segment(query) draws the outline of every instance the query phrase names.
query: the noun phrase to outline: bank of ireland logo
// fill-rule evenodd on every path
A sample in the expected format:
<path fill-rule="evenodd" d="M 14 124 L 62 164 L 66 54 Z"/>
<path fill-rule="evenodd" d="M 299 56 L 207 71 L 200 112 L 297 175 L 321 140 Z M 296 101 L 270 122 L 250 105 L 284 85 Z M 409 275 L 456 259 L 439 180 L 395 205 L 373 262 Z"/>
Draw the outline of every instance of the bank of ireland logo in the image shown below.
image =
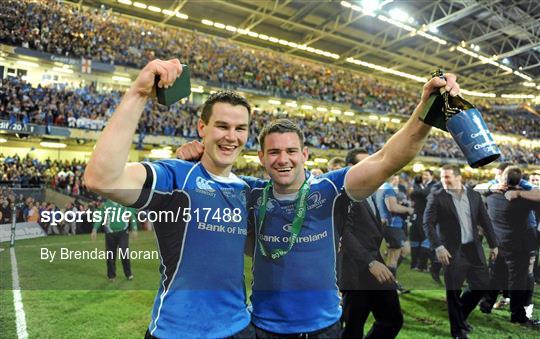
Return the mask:
<path fill-rule="evenodd" d="M 322 198 L 321 193 L 317 191 L 318 192 L 314 192 L 308 197 L 307 202 L 308 210 L 315 209 L 313 208 L 318 208 L 322 206 L 326 200 Z"/>
<path fill-rule="evenodd" d="M 287 224 L 282 227 L 282 228 L 285 232 L 289 232 L 290 233 L 292 229 L 292 224 Z"/>
<path fill-rule="evenodd" d="M 214 184 L 214 182 L 210 180 L 207 180 L 201 177 L 197 177 L 196 182 L 197 188 L 204 191 L 213 192 L 216 190 L 210 186 L 210 184 Z"/>

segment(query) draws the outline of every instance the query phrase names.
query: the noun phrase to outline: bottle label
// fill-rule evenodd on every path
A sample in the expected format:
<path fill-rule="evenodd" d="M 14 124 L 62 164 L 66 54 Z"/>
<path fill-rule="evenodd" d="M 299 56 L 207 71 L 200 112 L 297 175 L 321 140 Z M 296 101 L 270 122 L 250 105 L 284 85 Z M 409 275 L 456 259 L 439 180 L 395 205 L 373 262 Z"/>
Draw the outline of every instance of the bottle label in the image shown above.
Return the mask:
<path fill-rule="evenodd" d="M 497 146 L 479 111 L 475 108 L 471 108 L 455 115 L 447 121 L 447 127 L 452 136 L 464 154 L 468 162 L 471 167 L 477 167 L 485 165 L 495 160 L 500 157 L 500 151 Z"/>

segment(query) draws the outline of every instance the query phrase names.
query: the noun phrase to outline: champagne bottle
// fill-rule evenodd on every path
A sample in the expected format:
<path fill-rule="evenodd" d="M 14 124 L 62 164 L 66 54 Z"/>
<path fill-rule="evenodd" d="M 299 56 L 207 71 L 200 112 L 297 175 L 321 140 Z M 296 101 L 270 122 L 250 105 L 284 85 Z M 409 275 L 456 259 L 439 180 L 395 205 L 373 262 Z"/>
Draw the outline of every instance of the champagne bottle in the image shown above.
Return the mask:
<path fill-rule="evenodd" d="M 471 103 L 467 101 L 459 95 L 453 97 L 443 87 L 439 89 L 444 101 L 443 113 L 445 117 L 445 121 L 447 121 L 460 112 L 470 109 L 475 108 Z M 444 79 L 443 72 L 440 68 L 431 73 L 432 78 L 437 77 Z"/>
<path fill-rule="evenodd" d="M 443 87 L 439 90 L 443 101 L 436 105 L 432 104 L 437 100 L 438 95 L 436 93 L 433 101 L 431 101 L 432 105 L 428 113 L 432 114 L 431 119 L 426 119 L 427 115 L 423 114 L 424 122 L 435 122 L 440 129 L 442 124 L 451 135 L 462 151 L 471 167 L 475 168 L 483 166 L 496 160 L 502 155 L 493 138 L 479 111 L 469 102 L 459 95 L 451 96 Z M 432 77 L 439 77 L 444 79 L 444 74 L 442 70 L 438 69 L 431 73 Z M 436 119 L 437 113 L 437 109 L 440 119 Z M 441 121 L 444 116 L 444 122 Z"/>

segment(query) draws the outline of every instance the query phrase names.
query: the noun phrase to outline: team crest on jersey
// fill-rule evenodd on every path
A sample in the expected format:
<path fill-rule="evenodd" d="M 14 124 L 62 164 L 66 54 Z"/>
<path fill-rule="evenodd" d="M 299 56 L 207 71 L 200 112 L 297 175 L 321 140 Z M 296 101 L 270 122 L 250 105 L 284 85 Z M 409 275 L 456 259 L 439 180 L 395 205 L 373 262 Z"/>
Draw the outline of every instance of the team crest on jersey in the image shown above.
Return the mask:
<path fill-rule="evenodd" d="M 246 191 L 242 189 L 234 188 L 221 188 L 220 190 L 223 195 L 229 199 L 239 199 L 241 204 L 246 205 L 247 201 L 246 196 Z"/>
<path fill-rule="evenodd" d="M 247 204 L 246 192 L 247 191 L 244 190 L 240 191 L 239 198 L 242 204 L 245 205 Z"/>
<path fill-rule="evenodd" d="M 197 177 L 196 180 L 196 187 L 197 185 L 196 191 L 199 193 L 207 195 L 214 197 L 215 195 L 215 189 L 210 185 L 216 183 L 211 180 L 205 179 L 201 177 Z"/>
<path fill-rule="evenodd" d="M 307 201 L 308 209 L 308 210 L 320 208 L 326 201 L 326 199 L 322 197 L 320 192 L 316 191 L 311 194 L 310 195 L 308 198 L 308 203 Z"/>
<path fill-rule="evenodd" d="M 276 203 L 275 199 L 271 198 L 269 198 L 266 204 L 266 211 L 272 211 L 276 205 Z M 258 209 L 261 205 L 262 201 L 262 196 L 260 196 L 257 200 L 256 204 Z"/>

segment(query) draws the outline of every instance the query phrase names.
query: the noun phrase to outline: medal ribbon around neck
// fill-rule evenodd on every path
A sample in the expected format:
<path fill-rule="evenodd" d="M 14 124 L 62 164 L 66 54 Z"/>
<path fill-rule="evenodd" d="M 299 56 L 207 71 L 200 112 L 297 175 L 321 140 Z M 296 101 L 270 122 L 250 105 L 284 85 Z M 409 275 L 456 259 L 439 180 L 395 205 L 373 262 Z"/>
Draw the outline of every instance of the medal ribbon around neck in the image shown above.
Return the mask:
<path fill-rule="evenodd" d="M 272 260 L 276 260 L 286 255 L 292 248 L 297 239 L 304 221 L 307 210 L 307 200 L 310 189 L 307 177 L 299 191 L 299 195 L 295 207 L 294 217 L 289 238 L 288 247 L 284 249 L 275 249 L 271 252 L 267 249 L 262 241 L 257 237 L 260 251 L 263 256 L 271 258 Z M 269 181 L 263 189 L 261 204 L 258 210 L 259 217 L 258 228 L 258 234 L 262 234 L 266 212 L 266 205 L 268 201 L 269 191 L 272 186 L 272 181 Z"/>

